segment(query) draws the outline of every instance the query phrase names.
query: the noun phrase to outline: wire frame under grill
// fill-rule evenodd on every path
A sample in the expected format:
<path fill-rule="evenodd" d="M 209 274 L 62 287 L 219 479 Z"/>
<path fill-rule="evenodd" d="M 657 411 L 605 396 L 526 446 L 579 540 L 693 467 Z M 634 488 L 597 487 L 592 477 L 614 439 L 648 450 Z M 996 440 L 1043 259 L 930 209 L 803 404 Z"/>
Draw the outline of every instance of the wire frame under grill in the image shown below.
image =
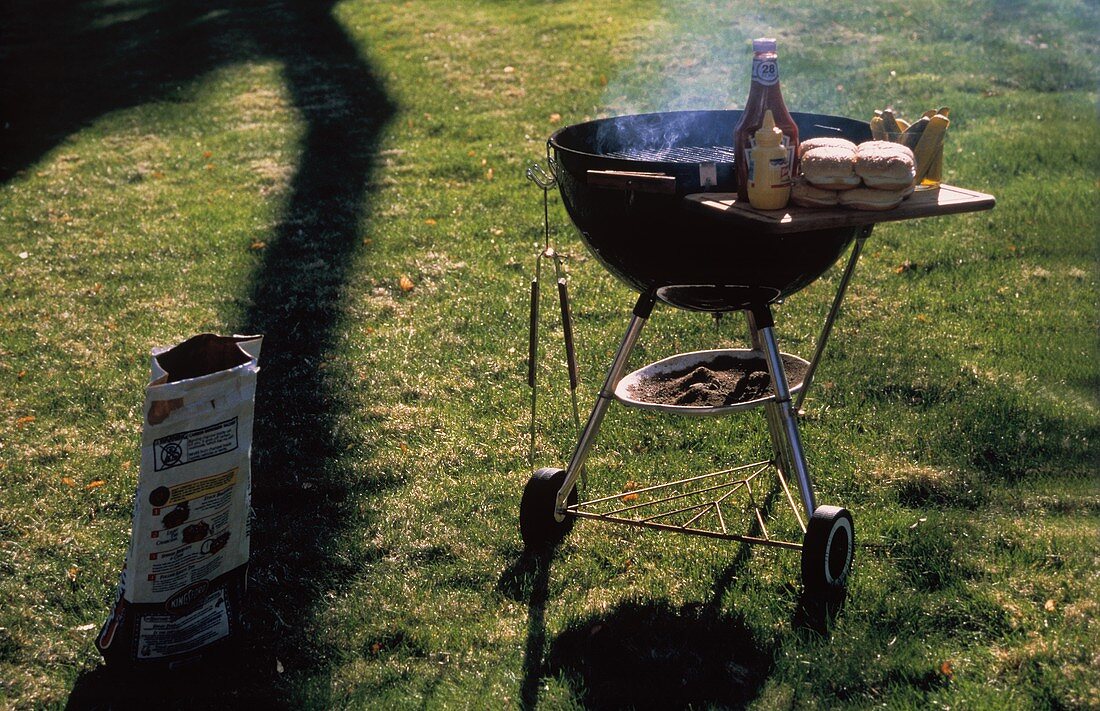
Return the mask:
<path fill-rule="evenodd" d="M 701 163 L 705 162 L 726 163 L 733 163 L 735 159 L 735 149 L 731 146 L 682 146 L 656 149 L 630 147 L 619 151 L 610 152 L 604 155 L 609 157 L 648 162 L 683 163 Z"/>
<path fill-rule="evenodd" d="M 799 550 L 806 531 L 806 525 L 781 469 L 771 461 L 762 461 L 643 488 L 626 490 L 620 493 L 574 504 L 565 510 L 573 516 L 635 526 Z M 781 491 L 790 509 L 787 515 L 783 505 L 773 507 L 772 499 Z M 769 487 L 767 471 L 774 472 L 779 487 Z M 748 526 L 733 525 L 748 518 Z M 747 534 L 737 532 L 747 528 Z"/>

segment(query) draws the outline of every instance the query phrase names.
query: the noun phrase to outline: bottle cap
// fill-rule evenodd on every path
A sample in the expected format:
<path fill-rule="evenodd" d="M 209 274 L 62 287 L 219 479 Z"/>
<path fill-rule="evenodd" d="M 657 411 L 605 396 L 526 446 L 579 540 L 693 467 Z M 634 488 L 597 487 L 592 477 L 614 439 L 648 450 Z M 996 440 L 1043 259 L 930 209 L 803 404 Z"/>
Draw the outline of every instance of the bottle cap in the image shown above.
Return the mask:
<path fill-rule="evenodd" d="M 758 38 L 753 40 L 753 49 L 754 53 L 772 53 L 776 52 L 777 46 L 775 38 Z"/>
<path fill-rule="evenodd" d="M 782 130 L 775 125 L 772 111 L 768 109 L 765 114 L 762 126 L 754 134 L 756 145 L 764 147 L 778 146 L 782 143 L 783 134 Z"/>

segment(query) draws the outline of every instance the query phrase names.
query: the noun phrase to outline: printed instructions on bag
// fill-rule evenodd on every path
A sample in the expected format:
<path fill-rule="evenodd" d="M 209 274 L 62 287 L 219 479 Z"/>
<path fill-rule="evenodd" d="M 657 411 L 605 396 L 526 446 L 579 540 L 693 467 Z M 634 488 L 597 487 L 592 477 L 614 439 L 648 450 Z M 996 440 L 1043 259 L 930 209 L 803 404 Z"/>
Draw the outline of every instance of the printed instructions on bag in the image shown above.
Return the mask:
<path fill-rule="evenodd" d="M 126 597 L 132 603 L 168 603 L 168 612 L 172 612 L 170 598 L 195 585 L 211 581 L 248 562 L 248 527 L 250 475 L 249 462 L 257 362 L 246 355 L 219 364 L 223 367 L 197 377 L 173 381 L 171 355 L 154 360 L 164 373 L 147 387 L 145 412 L 149 414 L 143 432 L 141 475 L 134 504 L 134 524 L 127 566 Z M 223 351 L 216 350 L 212 359 L 209 350 L 224 347 L 220 341 L 200 344 L 186 366 L 197 360 L 226 360 Z"/>

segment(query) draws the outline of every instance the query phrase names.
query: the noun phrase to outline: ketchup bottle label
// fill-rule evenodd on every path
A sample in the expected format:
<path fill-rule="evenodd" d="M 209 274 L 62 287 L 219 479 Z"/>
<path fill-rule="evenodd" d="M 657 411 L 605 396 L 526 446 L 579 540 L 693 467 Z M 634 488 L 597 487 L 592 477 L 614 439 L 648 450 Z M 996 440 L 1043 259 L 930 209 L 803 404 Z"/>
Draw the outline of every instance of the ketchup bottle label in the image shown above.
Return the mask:
<path fill-rule="evenodd" d="M 777 61 L 774 57 L 769 58 L 754 58 L 752 68 L 752 81 L 764 86 L 773 86 L 779 82 L 779 75 Z"/>

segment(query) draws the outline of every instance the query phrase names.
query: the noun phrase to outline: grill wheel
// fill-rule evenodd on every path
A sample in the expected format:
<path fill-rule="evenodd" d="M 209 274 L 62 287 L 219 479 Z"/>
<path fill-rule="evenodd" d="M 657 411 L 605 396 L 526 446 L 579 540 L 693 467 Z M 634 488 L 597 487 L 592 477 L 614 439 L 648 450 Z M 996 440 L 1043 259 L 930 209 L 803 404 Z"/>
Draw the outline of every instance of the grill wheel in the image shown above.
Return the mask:
<path fill-rule="evenodd" d="M 565 469 L 547 467 L 535 471 L 525 486 L 520 505 L 520 524 L 521 536 L 527 549 L 533 551 L 543 551 L 557 545 L 571 530 L 575 520 L 573 516 L 565 516 L 561 522 L 557 520 L 555 514 L 555 506 L 557 494 L 566 478 Z M 575 506 L 579 500 L 577 490 L 575 486 L 570 492 L 567 502 L 568 506 Z"/>
<path fill-rule="evenodd" d="M 845 588 L 852 564 L 854 549 L 854 529 L 852 516 L 846 509 L 834 506 L 822 505 L 815 510 L 805 536 L 802 555 L 802 568 L 803 584 L 808 591 L 819 592 L 837 591 Z"/>

